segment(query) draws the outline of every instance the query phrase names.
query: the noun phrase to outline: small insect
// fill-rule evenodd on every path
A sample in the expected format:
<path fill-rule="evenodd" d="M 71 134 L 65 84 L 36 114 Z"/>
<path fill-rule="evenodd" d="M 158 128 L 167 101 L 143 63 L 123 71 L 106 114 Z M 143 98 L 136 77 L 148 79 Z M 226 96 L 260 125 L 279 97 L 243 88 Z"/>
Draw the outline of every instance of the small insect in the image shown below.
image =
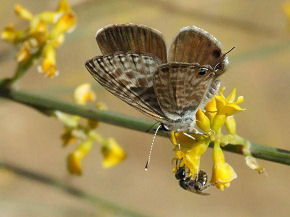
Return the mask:
<path fill-rule="evenodd" d="M 202 170 L 199 171 L 199 172 L 194 179 L 191 175 L 188 175 L 186 171 L 184 166 L 178 168 L 175 174 L 176 179 L 179 180 L 179 184 L 183 189 L 191 192 L 200 194 L 205 195 L 210 195 L 207 193 L 202 192 L 207 189 L 213 185 L 209 184 L 207 186 L 208 177 L 206 173 Z"/>

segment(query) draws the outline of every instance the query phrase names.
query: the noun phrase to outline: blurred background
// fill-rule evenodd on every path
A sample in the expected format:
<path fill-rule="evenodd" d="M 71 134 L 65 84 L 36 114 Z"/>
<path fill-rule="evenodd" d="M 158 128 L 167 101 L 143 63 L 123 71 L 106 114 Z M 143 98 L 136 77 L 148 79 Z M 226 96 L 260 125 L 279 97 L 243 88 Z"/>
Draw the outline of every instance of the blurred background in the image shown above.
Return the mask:
<path fill-rule="evenodd" d="M 100 53 L 94 38 L 96 31 L 106 25 L 129 22 L 148 25 L 161 31 L 168 44 L 182 26 L 195 25 L 207 30 L 221 41 L 226 51 L 236 45 L 235 50 L 229 54 L 230 68 L 222 77 L 222 85 L 227 87 L 226 94 L 237 86 L 238 95 L 243 95 L 245 100 L 242 106 L 248 110 L 236 115 L 238 134 L 256 143 L 289 150 L 290 94 L 290 33 L 285 15 L 281 6 L 284 1 L 270 0 L 241 0 L 237 1 L 223 0 L 196 1 L 182 0 L 95 0 L 69 0 L 77 16 L 77 27 L 74 32 L 67 36 L 65 42 L 57 52 L 57 66 L 61 74 L 53 79 L 47 79 L 38 73 L 35 67 L 31 68 L 18 85 L 21 89 L 66 100 L 71 101 L 74 88 L 81 83 L 88 82 L 92 84 L 98 95 L 98 100 L 106 103 L 110 110 L 139 117 L 147 118 L 107 92 L 95 82 L 84 67 L 84 61 Z M 98 130 L 102 135 L 114 137 L 127 153 L 127 159 L 116 167 L 106 170 L 101 167 L 102 158 L 100 148 L 97 144 L 83 161 L 83 175 L 79 177 L 69 175 L 66 169 L 66 157 L 75 147 L 62 148 L 60 137 L 64 127 L 56 119 L 47 117 L 28 107 L 9 101 L 0 99 L 0 160 L 10 162 L 23 168 L 61 180 L 68 184 L 147 216 L 221 216 L 225 217 L 236 216 L 250 217 L 257 216 L 269 217 L 274 215 L 283 217 L 289 216 L 290 174 L 289 167 L 276 163 L 258 160 L 267 170 L 269 176 L 259 175 L 247 167 L 242 156 L 225 152 L 227 162 L 232 165 L 239 177 L 231 183 L 231 187 L 222 192 L 212 187 L 208 192 L 212 195 L 205 197 L 184 191 L 179 186 L 172 173 L 171 159 L 174 155 L 170 141 L 159 136 L 156 140 L 149 172 L 144 172 L 144 167 L 153 135 L 138 132 L 101 123 Z M 121 214 L 72 196 L 55 188 L 17 175 L 10 171 L 0 169 L 0 216 L 6 217 L 97 216 L 121 216 Z M 55 0 L 40 1 L 26 0 L 1 0 L 0 11 L 0 29 L 11 23 L 16 23 L 19 28 L 26 24 L 17 18 L 13 11 L 14 4 L 19 3 L 34 13 L 55 9 L 59 2 Z M 15 58 L 16 49 L 1 40 L 0 44 L 1 78 L 12 75 L 16 66 Z M 211 172 L 211 148 L 202 159 L 201 169 Z"/>

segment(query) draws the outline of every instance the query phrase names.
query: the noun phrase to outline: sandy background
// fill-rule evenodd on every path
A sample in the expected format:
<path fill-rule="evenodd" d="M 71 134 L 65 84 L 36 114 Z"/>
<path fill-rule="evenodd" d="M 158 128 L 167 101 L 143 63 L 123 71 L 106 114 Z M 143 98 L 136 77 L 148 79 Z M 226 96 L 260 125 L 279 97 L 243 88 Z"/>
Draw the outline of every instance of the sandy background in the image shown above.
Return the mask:
<path fill-rule="evenodd" d="M 227 87 L 227 93 L 234 87 L 238 87 L 238 94 L 245 96 L 245 101 L 242 105 L 249 110 L 237 115 L 238 133 L 254 142 L 280 148 L 289 149 L 290 68 L 290 33 L 287 29 L 286 20 L 281 8 L 282 1 L 245 0 L 233 1 L 228 0 L 194 1 L 185 0 L 155 1 L 137 1 L 121 0 L 92 1 L 72 0 L 78 19 L 77 30 L 67 37 L 66 41 L 57 53 L 57 65 L 60 71 L 60 77 L 50 80 L 37 73 L 35 67 L 31 69 L 21 82 L 20 87 L 26 90 L 71 101 L 72 90 L 81 82 L 90 82 L 98 92 L 98 99 L 106 103 L 111 110 L 144 118 L 141 114 L 107 92 L 96 84 L 84 67 L 85 60 L 100 53 L 94 38 L 96 30 L 108 24 L 133 22 L 144 24 L 162 31 L 168 44 L 180 28 L 189 25 L 196 25 L 205 29 L 217 37 L 223 43 L 225 50 L 234 46 L 238 47 L 230 55 L 231 66 L 222 79 L 222 84 Z M 268 172 L 268 176 L 261 176 L 246 167 L 243 157 L 235 154 L 226 153 L 226 160 L 235 168 L 239 178 L 233 182 L 231 187 L 222 193 L 213 188 L 209 190 L 210 196 L 204 197 L 183 191 L 178 185 L 171 172 L 172 167 L 169 160 L 174 156 L 169 140 L 160 137 L 156 140 L 150 172 L 144 173 L 144 166 L 152 136 L 145 134 L 101 123 L 98 131 L 105 136 L 113 136 L 121 144 L 128 154 L 127 160 L 116 167 L 105 171 L 101 166 L 101 156 L 97 144 L 84 161 L 84 176 L 74 177 L 67 174 L 65 162 L 66 156 L 74 147 L 63 149 L 59 137 L 62 130 L 61 123 L 52 118 L 48 118 L 29 108 L 10 101 L 0 100 L 0 159 L 11 162 L 27 169 L 54 177 L 120 205 L 150 216 L 170 217 L 177 216 L 217 216 L 230 217 L 235 216 L 252 217 L 259 216 L 268 217 L 272 216 L 287 217 L 290 212 L 290 171 L 288 166 L 259 160 Z M 120 216 L 116 213 L 111 213 L 99 207 L 44 185 L 1 170 L 0 175 L 0 217 L 104 216 Z M 35 13 L 48 9 L 52 10 L 57 6 L 57 1 L 1 0 L 0 9 L 0 29 L 12 22 L 22 25 L 13 12 L 13 3 L 20 3 Z M 13 73 L 15 66 L 13 47 L 0 41 L 0 79 Z M 202 158 L 202 166 L 207 172 L 211 170 L 211 149 Z"/>

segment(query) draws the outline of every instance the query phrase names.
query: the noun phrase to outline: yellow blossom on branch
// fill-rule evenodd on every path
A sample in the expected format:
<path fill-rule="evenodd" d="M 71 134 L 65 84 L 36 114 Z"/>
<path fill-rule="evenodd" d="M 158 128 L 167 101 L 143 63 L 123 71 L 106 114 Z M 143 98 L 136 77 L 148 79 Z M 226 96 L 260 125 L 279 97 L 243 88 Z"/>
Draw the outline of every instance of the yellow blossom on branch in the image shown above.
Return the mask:
<path fill-rule="evenodd" d="M 94 92 L 92 91 L 91 86 L 89 83 L 85 83 L 80 85 L 75 89 L 74 94 L 74 101 L 78 104 L 82 105 L 86 105 L 89 102 L 95 101 L 96 100 L 96 96 Z"/>
<path fill-rule="evenodd" d="M 71 174 L 81 175 L 82 173 L 82 161 L 83 159 L 91 149 L 92 148 L 93 140 L 89 139 L 77 147 L 77 149 L 72 153 L 68 156 L 67 161 L 67 165 L 68 169 Z"/>
<path fill-rule="evenodd" d="M 20 47 L 19 53 L 17 55 L 17 60 L 19 64 L 23 64 L 32 59 L 32 58 L 37 59 L 41 53 L 42 58 L 42 62 L 38 68 L 41 73 L 50 78 L 54 77 L 59 73 L 57 73 L 55 57 L 55 49 L 59 47 L 63 42 L 65 33 L 70 32 L 76 26 L 76 18 L 71 8 L 66 0 L 60 0 L 57 10 L 53 11 L 45 11 L 35 15 L 19 4 L 16 4 L 14 8 L 16 14 L 21 18 L 29 22 L 28 27 L 23 30 L 15 30 L 14 26 L 12 25 L 5 27 L 1 34 L 1 38 L 6 41 Z"/>
<path fill-rule="evenodd" d="M 104 168 L 109 168 L 114 166 L 118 164 L 126 158 L 126 155 L 124 151 L 119 145 L 116 141 L 116 140 L 112 138 L 109 138 L 105 140 L 102 145 L 103 162 L 102 164 Z"/>
<path fill-rule="evenodd" d="M 67 158 L 67 167 L 69 172 L 74 175 L 82 175 L 82 161 L 91 149 L 94 144 L 97 143 L 101 146 L 101 150 L 103 157 L 102 164 L 104 168 L 109 168 L 115 166 L 121 162 L 126 158 L 126 154 L 122 147 L 117 143 L 115 139 L 111 138 L 104 138 L 103 136 L 96 132 L 96 127 L 97 129 L 99 123 L 95 120 L 85 119 L 87 121 L 83 121 L 84 119 L 78 116 L 69 115 L 59 111 L 54 112 L 55 117 L 63 123 L 64 127 L 64 132 L 61 136 L 63 147 L 67 146 L 74 143 L 80 144 Z M 81 105 L 85 105 L 89 102 L 94 102 L 96 99 L 96 95 L 92 89 L 90 83 L 85 83 L 80 85 L 75 89 L 74 94 L 74 101 Z M 95 104 L 98 109 L 105 110 L 107 109 L 106 105 L 100 102 Z"/>
<path fill-rule="evenodd" d="M 224 191 L 224 188 L 230 186 L 230 182 L 238 177 L 234 170 L 230 165 L 225 162 L 225 160 L 223 152 L 218 143 L 217 142 L 214 146 L 213 151 L 213 171 L 211 181 L 212 185 L 213 184 L 222 191 Z"/>
<path fill-rule="evenodd" d="M 185 132 L 171 133 L 171 139 L 174 145 L 175 145 L 174 150 L 177 156 L 173 159 L 178 161 L 177 167 L 184 167 L 185 171 L 189 169 L 190 173 L 189 176 L 196 177 L 200 170 L 200 159 L 207 149 L 210 143 L 214 144 L 213 157 L 213 166 L 211 183 L 222 191 L 227 187 L 229 187 L 231 182 L 238 177 L 234 170 L 225 160 L 221 147 L 230 143 L 233 144 L 238 144 L 242 145 L 242 149 L 245 157 L 246 163 L 251 169 L 254 169 L 260 172 L 264 170 L 257 162 L 248 150 L 251 144 L 247 141 L 240 138 L 236 133 L 236 122 L 233 116 L 237 113 L 245 110 L 238 105 L 243 102 L 243 96 L 236 97 L 236 87 L 226 98 L 223 94 L 225 88 L 222 88 L 219 95 L 215 95 L 209 103 L 205 107 L 203 112 L 200 108 L 196 113 L 196 126 L 204 133 L 190 132 Z M 222 128 L 224 127 L 228 130 L 228 135 L 222 134 Z M 177 168 L 173 169 L 175 173 Z"/>

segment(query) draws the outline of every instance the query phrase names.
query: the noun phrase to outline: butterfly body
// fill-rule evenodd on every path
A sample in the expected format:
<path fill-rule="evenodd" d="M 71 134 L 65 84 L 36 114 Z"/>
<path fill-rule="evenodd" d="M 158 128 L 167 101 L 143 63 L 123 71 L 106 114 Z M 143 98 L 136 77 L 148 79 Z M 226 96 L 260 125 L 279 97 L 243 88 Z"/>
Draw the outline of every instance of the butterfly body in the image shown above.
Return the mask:
<path fill-rule="evenodd" d="M 218 91 L 220 83 L 217 79 L 226 69 L 228 62 L 227 57 L 222 55 L 221 44 L 211 35 L 205 31 L 197 27 L 185 27 L 178 33 L 170 47 L 167 55 L 165 42 L 160 32 L 142 25 L 128 24 L 121 24 L 117 25 L 110 25 L 98 31 L 96 37 L 98 44 L 103 55 L 92 58 L 85 63 L 88 70 L 96 80 L 110 92 L 122 100 L 143 113 L 150 116 L 164 125 L 166 129 L 176 131 L 191 131 L 195 129 L 195 114 L 198 108 L 202 108 L 214 95 Z"/>

